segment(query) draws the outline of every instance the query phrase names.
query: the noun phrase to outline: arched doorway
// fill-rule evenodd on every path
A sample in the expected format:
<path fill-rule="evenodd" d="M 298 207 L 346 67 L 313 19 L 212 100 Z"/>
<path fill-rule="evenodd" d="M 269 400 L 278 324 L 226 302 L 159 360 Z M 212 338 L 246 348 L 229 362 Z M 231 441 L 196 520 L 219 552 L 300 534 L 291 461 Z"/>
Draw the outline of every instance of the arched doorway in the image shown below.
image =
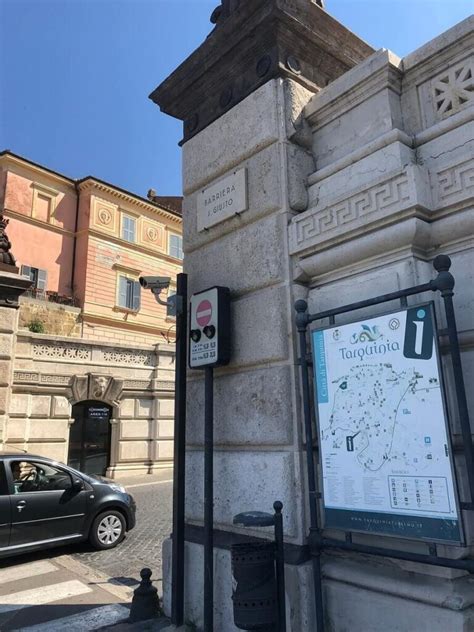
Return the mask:
<path fill-rule="evenodd" d="M 88 400 L 73 405 L 72 416 L 74 420 L 70 428 L 68 459 L 68 465 L 86 473 L 104 475 L 109 465 L 110 457 L 111 433 L 111 426 L 110 422 L 112 411 L 112 407 L 100 401 Z"/>

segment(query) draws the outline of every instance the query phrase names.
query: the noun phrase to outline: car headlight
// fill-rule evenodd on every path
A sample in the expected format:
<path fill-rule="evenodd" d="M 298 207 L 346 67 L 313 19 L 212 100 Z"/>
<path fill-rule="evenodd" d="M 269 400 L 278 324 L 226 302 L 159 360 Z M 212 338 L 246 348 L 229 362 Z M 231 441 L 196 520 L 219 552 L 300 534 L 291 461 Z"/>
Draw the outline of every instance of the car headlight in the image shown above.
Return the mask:
<path fill-rule="evenodd" d="M 110 488 L 114 491 L 121 493 L 126 493 L 126 492 L 125 488 L 121 485 L 117 484 L 110 484 Z"/>

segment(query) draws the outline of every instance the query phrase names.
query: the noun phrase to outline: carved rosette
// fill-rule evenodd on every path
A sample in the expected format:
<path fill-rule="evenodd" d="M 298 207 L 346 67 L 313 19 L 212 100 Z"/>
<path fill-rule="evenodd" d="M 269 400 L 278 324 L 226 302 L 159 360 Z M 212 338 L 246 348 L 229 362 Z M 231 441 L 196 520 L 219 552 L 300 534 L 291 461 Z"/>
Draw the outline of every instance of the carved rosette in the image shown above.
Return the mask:
<path fill-rule="evenodd" d="M 112 221 L 112 216 L 111 212 L 107 209 L 103 208 L 101 208 L 98 213 L 98 216 L 100 223 L 106 226 L 110 225 Z"/>
<path fill-rule="evenodd" d="M 113 406 L 118 406 L 122 395 L 124 381 L 110 376 L 90 373 L 82 376 L 73 376 L 68 387 L 66 395 L 72 404 L 87 400 L 98 400 Z"/>
<path fill-rule="evenodd" d="M 156 228 L 152 227 L 148 227 L 146 233 L 148 240 L 152 242 L 156 242 L 158 239 L 158 232 Z"/>

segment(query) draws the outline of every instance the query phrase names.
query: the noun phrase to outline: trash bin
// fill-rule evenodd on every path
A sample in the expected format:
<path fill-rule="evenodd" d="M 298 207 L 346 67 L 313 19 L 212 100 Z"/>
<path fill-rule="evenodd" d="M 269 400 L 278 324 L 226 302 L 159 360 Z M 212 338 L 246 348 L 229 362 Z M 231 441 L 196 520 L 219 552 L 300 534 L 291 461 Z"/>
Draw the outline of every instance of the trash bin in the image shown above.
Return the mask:
<path fill-rule="evenodd" d="M 259 630 L 264 631 L 275 630 L 278 620 L 278 597 L 275 564 L 275 554 L 276 548 L 274 542 L 264 542 L 254 543 L 249 542 L 240 544 L 234 544 L 231 551 L 232 559 L 233 591 L 232 595 L 235 625 L 240 629 L 247 630 Z"/>

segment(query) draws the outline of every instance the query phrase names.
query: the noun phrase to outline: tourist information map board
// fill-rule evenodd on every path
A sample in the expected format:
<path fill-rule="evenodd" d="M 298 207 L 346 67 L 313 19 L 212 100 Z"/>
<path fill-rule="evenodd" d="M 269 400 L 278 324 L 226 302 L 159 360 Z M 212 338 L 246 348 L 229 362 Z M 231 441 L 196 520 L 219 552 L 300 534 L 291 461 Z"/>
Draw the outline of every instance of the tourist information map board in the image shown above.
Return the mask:
<path fill-rule="evenodd" d="M 324 526 L 349 531 L 366 532 L 443 542 L 461 543 L 462 539 L 458 503 L 439 364 L 435 318 L 431 303 L 352 323 L 312 331 L 321 463 L 323 478 Z"/>

